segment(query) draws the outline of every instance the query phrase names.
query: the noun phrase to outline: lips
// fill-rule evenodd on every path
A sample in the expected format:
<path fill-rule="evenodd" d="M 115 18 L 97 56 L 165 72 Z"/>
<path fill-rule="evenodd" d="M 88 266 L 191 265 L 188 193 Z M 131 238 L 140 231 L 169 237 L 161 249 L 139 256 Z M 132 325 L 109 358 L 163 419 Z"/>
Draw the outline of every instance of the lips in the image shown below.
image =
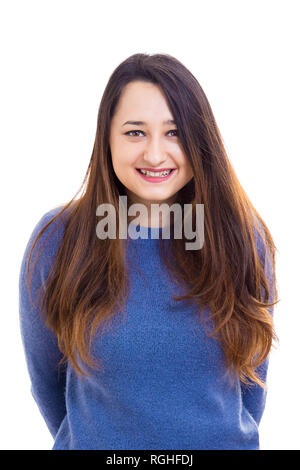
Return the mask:
<path fill-rule="evenodd" d="M 139 176 L 145 181 L 151 183 L 161 183 L 167 180 L 172 177 L 173 174 L 176 173 L 176 169 L 168 169 L 171 170 L 166 176 L 147 176 L 143 174 L 140 170 L 136 168 L 136 171 Z M 153 170 L 149 170 L 147 171 L 151 171 Z"/>
<path fill-rule="evenodd" d="M 147 171 L 158 172 L 158 173 L 164 171 L 173 170 L 176 168 L 162 168 L 158 169 L 146 168 L 137 168 L 137 170 L 143 170 Z"/>

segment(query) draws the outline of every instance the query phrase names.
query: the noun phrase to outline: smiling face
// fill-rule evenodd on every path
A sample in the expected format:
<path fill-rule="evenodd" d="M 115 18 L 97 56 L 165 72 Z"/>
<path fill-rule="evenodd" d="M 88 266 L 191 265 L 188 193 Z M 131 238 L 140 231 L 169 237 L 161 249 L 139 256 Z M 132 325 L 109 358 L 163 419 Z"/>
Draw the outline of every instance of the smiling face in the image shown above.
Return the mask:
<path fill-rule="evenodd" d="M 159 86 L 147 82 L 135 81 L 127 84 L 122 91 L 115 113 L 112 119 L 109 139 L 113 168 L 118 179 L 125 186 L 129 203 L 143 203 L 149 208 L 151 203 L 166 203 L 170 204 L 175 201 L 177 192 L 185 186 L 193 177 L 192 169 L 181 145 L 177 132 L 177 127 L 175 123 L 167 101 Z M 144 175 L 137 169 L 157 170 L 172 169 L 170 175 L 154 177 L 149 174 Z"/>

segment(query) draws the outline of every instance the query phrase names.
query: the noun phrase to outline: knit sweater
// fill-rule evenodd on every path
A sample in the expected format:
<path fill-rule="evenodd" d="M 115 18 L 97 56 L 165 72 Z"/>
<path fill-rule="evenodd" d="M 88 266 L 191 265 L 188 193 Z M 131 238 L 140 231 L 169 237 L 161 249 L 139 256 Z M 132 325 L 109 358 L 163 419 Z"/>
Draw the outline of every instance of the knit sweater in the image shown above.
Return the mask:
<path fill-rule="evenodd" d="M 86 368 L 91 377 L 78 377 L 70 363 L 63 370 L 58 370 L 58 363 L 62 356 L 56 336 L 45 324 L 38 304 L 34 307 L 30 304 L 26 284 L 26 268 L 30 249 L 34 238 L 41 229 L 61 208 L 55 208 L 46 213 L 36 225 L 27 244 L 21 265 L 19 281 L 19 305 L 20 327 L 26 361 L 31 383 L 31 392 L 54 440 L 53 449 L 129 449 L 160 450 L 183 449 L 259 449 L 259 436 L 258 427 L 265 406 L 266 392 L 260 386 L 245 387 L 238 378 L 234 379 L 228 374 L 223 353 L 216 339 L 210 338 L 199 320 L 199 307 L 190 302 L 173 300 L 172 296 L 179 294 L 178 289 L 171 281 L 159 257 L 158 246 L 159 240 L 151 237 L 162 229 L 139 227 L 147 238 L 129 239 L 126 261 L 133 260 L 140 271 L 129 270 L 131 292 L 126 302 L 126 312 L 115 316 L 109 328 L 96 335 L 93 344 L 93 352 L 102 362 L 99 370 Z M 47 241 L 34 271 L 31 290 L 33 298 L 48 275 L 63 234 L 63 224 Z M 265 263 L 265 269 L 268 279 L 272 279 L 271 265 L 258 238 L 259 253 Z M 269 357 L 260 368 L 261 375 L 265 380 Z M 52 229 L 52 224 L 41 237 L 44 242 Z M 210 312 L 207 307 L 204 312 L 206 319 Z"/>

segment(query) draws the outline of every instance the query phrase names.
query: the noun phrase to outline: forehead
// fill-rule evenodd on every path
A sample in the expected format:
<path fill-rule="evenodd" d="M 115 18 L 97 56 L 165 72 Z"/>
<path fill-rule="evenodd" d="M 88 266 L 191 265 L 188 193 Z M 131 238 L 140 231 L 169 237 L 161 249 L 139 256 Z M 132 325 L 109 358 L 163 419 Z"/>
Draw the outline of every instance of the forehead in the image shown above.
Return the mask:
<path fill-rule="evenodd" d="M 158 85 L 146 82 L 138 81 L 128 83 L 123 89 L 116 109 L 115 115 L 117 119 L 132 120 L 147 120 L 147 116 L 152 119 L 157 115 L 164 118 L 165 120 L 173 118 L 171 111 L 164 93 Z"/>

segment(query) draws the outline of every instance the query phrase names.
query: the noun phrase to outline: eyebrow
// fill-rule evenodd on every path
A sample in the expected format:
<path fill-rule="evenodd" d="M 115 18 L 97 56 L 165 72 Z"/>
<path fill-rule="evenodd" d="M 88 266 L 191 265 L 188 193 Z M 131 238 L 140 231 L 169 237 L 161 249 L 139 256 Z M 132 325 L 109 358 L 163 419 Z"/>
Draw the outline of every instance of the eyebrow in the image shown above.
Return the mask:
<path fill-rule="evenodd" d="M 121 126 L 123 126 L 127 124 L 139 126 L 144 125 L 146 125 L 146 123 L 142 121 L 127 121 Z M 176 124 L 174 120 L 166 120 L 168 121 L 164 121 L 163 124 L 177 125 Z"/>

